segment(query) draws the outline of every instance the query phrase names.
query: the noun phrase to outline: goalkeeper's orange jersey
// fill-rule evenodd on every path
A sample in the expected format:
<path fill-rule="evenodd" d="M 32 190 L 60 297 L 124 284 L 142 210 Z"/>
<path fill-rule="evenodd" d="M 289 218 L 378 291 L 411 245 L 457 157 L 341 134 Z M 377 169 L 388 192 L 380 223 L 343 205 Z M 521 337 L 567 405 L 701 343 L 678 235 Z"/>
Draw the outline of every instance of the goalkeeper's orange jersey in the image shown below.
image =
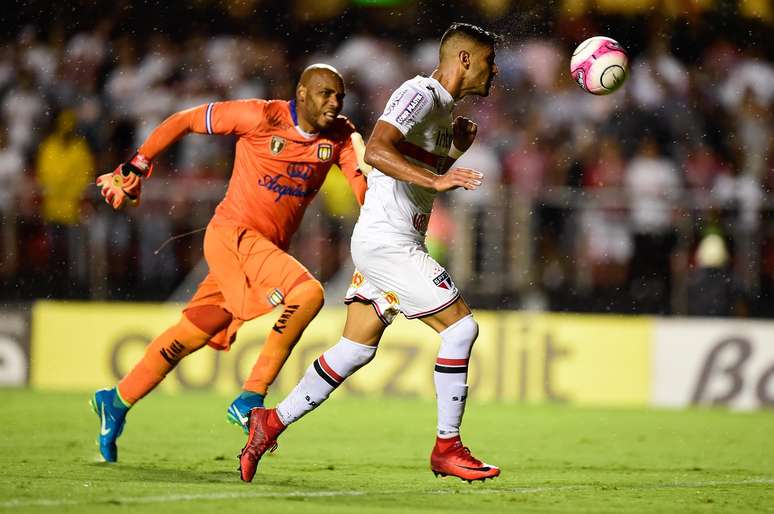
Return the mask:
<path fill-rule="evenodd" d="M 358 169 L 358 163 L 350 138 L 355 127 L 343 116 L 339 116 L 331 128 L 320 134 L 307 134 L 298 129 L 294 101 L 252 99 L 211 103 L 177 113 L 166 120 L 152 133 L 138 151 L 151 160 L 167 146 L 187 132 L 206 134 L 232 134 L 237 136 L 236 149 L 233 171 L 225 197 L 218 206 L 213 221 L 217 223 L 251 228 L 258 231 L 282 249 L 287 249 L 307 207 L 321 187 L 332 165 L 337 163 L 347 178 L 360 204 L 364 202 L 366 179 Z"/>

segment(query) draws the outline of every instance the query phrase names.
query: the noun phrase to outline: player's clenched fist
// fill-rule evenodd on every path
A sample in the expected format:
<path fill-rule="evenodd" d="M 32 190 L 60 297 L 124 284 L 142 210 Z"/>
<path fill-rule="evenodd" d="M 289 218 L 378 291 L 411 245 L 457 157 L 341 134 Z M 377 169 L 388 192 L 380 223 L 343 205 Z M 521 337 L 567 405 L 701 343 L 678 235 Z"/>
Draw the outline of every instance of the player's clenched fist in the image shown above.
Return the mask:
<path fill-rule="evenodd" d="M 453 168 L 443 175 L 437 176 L 434 181 L 434 189 L 439 192 L 447 191 L 455 188 L 462 187 L 468 190 L 475 190 L 482 184 L 483 174 L 475 170 L 467 168 Z"/>
<path fill-rule="evenodd" d="M 120 209 L 128 198 L 131 205 L 138 206 L 140 202 L 142 179 L 150 176 L 152 172 L 152 164 L 150 160 L 138 153 L 129 162 L 119 165 L 113 172 L 100 175 L 96 181 L 96 185 L 101 188 L 101 193 L 107 203 L 115 209 Z"/>
<path fill-rule="evenodd" d="M 461 116 L 457 116 L 452 125 L 453 133 L 453 145 L 461 152 L 466 151 L 472 144 L 475 139 L 477 132 L 477 124 L 468 118 Z"/>

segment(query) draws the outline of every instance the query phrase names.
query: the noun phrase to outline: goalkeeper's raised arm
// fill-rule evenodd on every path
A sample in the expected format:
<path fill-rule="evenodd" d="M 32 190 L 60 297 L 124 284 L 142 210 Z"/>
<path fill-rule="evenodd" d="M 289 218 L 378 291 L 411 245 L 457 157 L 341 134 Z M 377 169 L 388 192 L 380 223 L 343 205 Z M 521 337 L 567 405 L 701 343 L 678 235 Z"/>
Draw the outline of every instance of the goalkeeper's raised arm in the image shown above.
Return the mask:
<path fill-rule="evenodd" d="M 218 110 L 214 108 L 216 103 L 210 103 L 175 113 L 154 129 L 132 158 L 127 162 L 120 165 L 112 172 L 99 176 L 96 183 L 101 189 L 102 197 L 115 209 L 120 209 L 127 201 L 134 206 L 139 205 L 142 184 L 142 180 L 151 176 L 153 159 L 165 149 L 190 132 L 201 134 L 231 134 L 242 135 L 254 130 L 263 114 L 263 100 L 236 100 L 238 101 L 217 102 Z"/>

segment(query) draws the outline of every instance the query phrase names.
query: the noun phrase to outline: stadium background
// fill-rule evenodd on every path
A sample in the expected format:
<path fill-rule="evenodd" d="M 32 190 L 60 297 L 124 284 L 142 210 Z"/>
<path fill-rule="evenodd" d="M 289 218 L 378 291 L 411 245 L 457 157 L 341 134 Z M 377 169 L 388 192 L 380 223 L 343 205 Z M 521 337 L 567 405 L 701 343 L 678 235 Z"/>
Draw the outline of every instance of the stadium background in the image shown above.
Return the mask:
<path fill-rule="evenodd" d="M 124 1 L 109 8 L 88 1 L 56 5 L 31 1 L 4 15 L 4 42 L 0 59 L 0 214 L 2 218 L 0 279 L 5 341 L 3 383 L 82 390 L 117 380 L 156 332 L 171 323 L 206 271 L 201 250 L 202 230 L 226 187 L 234 149 L 231 138 L 188 135 L 162 155 L 144 192 L 142 208 L 113 212 L 101 200 L 92 180 L 130 155 L 153 128 L 172 112 L 213 100 L 251 97 L 290 98 L 299 72 L 309 63 L 323 61 L 339 67 L 348 82 L 345 111 L 367 135 L 394 87 L 408 76 L 433 71 L 439 34 L 455 19 L 480 23 L 506 35 L 497 57 L 500 72 L 492 97 L 462 102 L 460 109 L 480 123 L 479 138 L 462 163 L 486 173 L 482 190 L 441 195 L 433 214 L 428 245 L 478 311 L 489 310 L 478 348 L 499 371 L 481 367 L 482 397 L 490 399 L 561 400 L 600 404 L 679 405 L 706 402 L 751 407 L 772 404 L 770 325 L 743 320 L 769 317 L 774 305 L 774 144 L 771 108 L 774 98 L 774 55 L 764 36 L 772 27 L 774 13 L 768 2 L 516 2 L 484 0 L 458 3 L 412 2 L 170 2 L 153 7 Z M 348 240 L 358 209 L 340 173 L 334 171 L 307 216 L 291 250 L 325 283 L 329 314 L 314 323 L 306 336 L 312 346 L 335 343 L 343 314 L 339 301 L 352 273 Z M 568 57 L 577 42 L 593 34 L 607 34 L 621 41 L 632 57 L 630 76 L 623 89 L 607 97 L 588 96 L 568 77 Z M 260 346 L 268 316 L 243 332 L 239 356 L 198 355 L 174 374 L 186 389 L 186 373 L 203 377 L 190 389 L 234 390 Z M 421 364 L 388 366 L 374 392 L 430 395 Z M 431 350 L 409 328 L 395 328 L 387 337 L 419 355 Z M 289 387 L 304 369 L 306 352 L 297 352 L 279 382 Z M 732 318 L 706 331 L 684 315 Z M 677 369 L 669 369 L 670 345 L 686 345 L 684 331 L 693 347 L 680 350 Z M 123 319 L 101 334 L 90 330 L 105 318 Z M 540 312 L 608 313 L 617 316 L 560 316 Z M 624 317 L 632 314 L 673 315 L 674 319 Z M 615 377 L 594 382 L 595 370 L 606 370 Z M 397 377 L 395 369 L 418 367 Z M 733 378 L 743 386 L 722 385 Z"/>
<path fill-rule="evenodd" d="M 754 511 L 772 508 L 774 375 L 774 180 L 774 49 L 770 44 L 774 10 L 767 0 L 610 0 L 418 2 L 401 0 L 116 2 L 30 0 L 0 12 L 0 401 L 0 512 L 114 512 L 134 504 L 133 512 L 211 512 L 256 507 L 272 511 L 352 512 L 489 510 L 651 512 Z M 343 71 L 348 89 L 345 111 L 367 136 L 394 86 L 416 73 L 432 72 L 439 33 L 455 20 L 479 23 L 507 36 L 496 57 L 500 72 L 491 98 L 464 101 L 459 108 L 480 123 L 479 140 L 463 159 L 488 177 L 482 191 L 446 194 L 438 200 L 428 243 L 475 308 L 482 329 L 471 364 L 466 441 L 505 469 L 502 477 L 484 489 L 430 481 L 425 459 L 434 416 L 431 366 L 437 349 L 435 333 L 420 323 L 399 320 L 387 332 L 377 360 L 345 383 L 328 405 L 287 433 L 281 454 L 248 490 L 237 481 L 232 456 L 244 439 L 222 417 L 259 351 L 273 316 L 246 324 L 231 352 L 202 351 L 184 361 L 133 414 L 121 440 L 122 464 L 117 467 L 94 466 L 96 421 L 85 405 L 89 392 L 114 383 L 138 359 L 149 340 L 178 318 L 180 308 L 207 269 L 201 260 L 201 233 L 226 186 L 233 153 L 232 139 L 189 135 L 162 155 L 144 191 L 142 208 L 113 212 L 100 198 L 93 179 L 125 159 L 156 124 L 174 111 L 213 100 L 250 97 L 291 98 L 298 73 L 310 62 L 327 61 Z M 358 210 L 344 181 L 334 172 L 308 214 L 291 250 L 326 284 L 327 305 L 292 355 L 268 401 L 295 383 L 313 357 L 339 339 L 344 317 L 339 301 L 351 277 L 348 238 Z M 567 73 L 569 55 L 580 40 L 600 33 L 618 39 L 632 56 L 631 74 L 622 91 L 597 99 L 578 89 Z"/>
<path fill-rule="evenodd" d="M 2 261 L 0 265 L 0 300 L 27 301 L 38 298 L 151 301 L 186 298 L 201 276 L 201 232 L 176 240 L 154 253 L 168 237 L 204 227 L 225 187 L 234 146 L 229 139 L 190 135 L 164 154 L 144 192 L 143 208 L 114 214 L 100 202 L 92 179 L 129 156 L 154 126 L 174 111 L 213 100 L 245 97 L 290 98 L 299 70 L 311 62 L 324 61 L 338 66 L 347 80 L 346 112 L 367 135 L 394 86 L 413 74 L 432 72 L 438 36 L 453 19 L 472 20 L 504 33 L 507 39 L 497 56 L 501 72 L 491 98 L 463 102 L 460 107 L 480 124 L 480 137 L 464 161 L 488 175 L 485 188 L 476 194 L 456 193 L 443 196 L 433 217 L 430 246 L 474 305 L 483 308 L 530 308 L 555 311 L 766 316 L 774 309 L 774 273 L 772 103 L 774 96 L 774 57 L 764 35 L 772 29 L 772 7 L 765 1 L 617 2 L 613 1 L 515 2 L 493 0 L 459 3 L 394 1 L 378 8 L 379 2 L 243 2 L 166 2 L 151 8 L 125 1 L 108 8 L 94 2 L 25 2 L 5 17 L 0 61 Z M 358 210 L 334 175 L 310 215 L 292 250 L 329 286 L 329 298 L 339 298 L 349 279 L 348 238 Z M 633 56 L 631 75 L 624 89 L 609 97 L 594 98 L 579 89 L 567 74 L 568 56 L 579 40 L 602 32 L 620 40 Z M 704 273 L 696 251 L 704 235 L 721 234 L 727 247 L 727 264 L 720 273 Z M 75 137 L 57 145 L 68 123 L 74 124 Z M 717 293 L 717 305 L 705 305 L 709 289 Z"/>

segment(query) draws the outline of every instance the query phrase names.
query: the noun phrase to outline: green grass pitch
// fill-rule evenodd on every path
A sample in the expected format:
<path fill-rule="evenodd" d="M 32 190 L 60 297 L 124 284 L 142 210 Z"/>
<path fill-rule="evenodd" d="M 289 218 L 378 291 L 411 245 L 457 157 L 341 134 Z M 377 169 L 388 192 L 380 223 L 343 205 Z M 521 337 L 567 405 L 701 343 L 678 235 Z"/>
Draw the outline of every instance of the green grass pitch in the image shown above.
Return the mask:
<path fill-rule="evenodd" d="M 152 394 L 132 411 L 119 445 L 119 464 L 98 463 L 95 442 L 99 423 L 87 404 L 89 394 L 59 394 L 3 389 L 0 402 L 0 513 L 76 513 L 149 512 L 178 513 L 307 512 L 356 513 L 379 512 L 717 512 L 774 512 L 774 412 L 740 413 L 717 410 L 670 411 L 637 409 L 609 409 L 469 403 L 462 435 L 476 456 L 503 468 L 500 479 L 471 484 L 454 479 L 436 479 L 427 465 L 434 435 L 435 409 L 433 402 L 408 399 L 336 398 L 289 429 L 280 440 L 279 452 L 264 458 L 252 485 L 239 482 L 236 456 L 245 439 L 239 430 L 224 421 L 229 398 L 203 394 L 175 396 Z"/>

